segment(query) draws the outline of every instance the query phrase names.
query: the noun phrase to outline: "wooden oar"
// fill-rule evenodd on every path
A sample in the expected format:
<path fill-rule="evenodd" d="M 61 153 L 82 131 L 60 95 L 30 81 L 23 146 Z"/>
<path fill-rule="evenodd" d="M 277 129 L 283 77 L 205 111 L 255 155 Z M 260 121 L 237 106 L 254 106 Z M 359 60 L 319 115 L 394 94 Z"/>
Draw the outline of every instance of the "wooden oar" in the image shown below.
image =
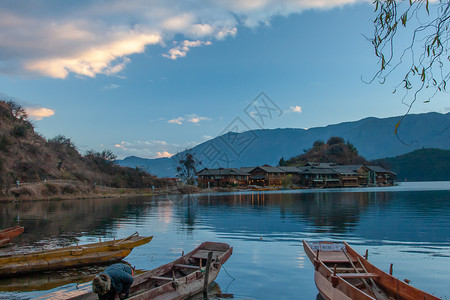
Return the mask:
<path fill-rule="evenodd" d="M 389 300 L 388 296 L 384 293 L 384 291 L 380 289 L 372 278 L 369 278 L 370 281 L 372 285 L 374 294 L 376 298 L 376 299 L 385 300 Z M 365 267 L 362 263 L 359 257 L 357 257 L 358 261 L 365 272 L 367 273 L 367 271 Z"/>

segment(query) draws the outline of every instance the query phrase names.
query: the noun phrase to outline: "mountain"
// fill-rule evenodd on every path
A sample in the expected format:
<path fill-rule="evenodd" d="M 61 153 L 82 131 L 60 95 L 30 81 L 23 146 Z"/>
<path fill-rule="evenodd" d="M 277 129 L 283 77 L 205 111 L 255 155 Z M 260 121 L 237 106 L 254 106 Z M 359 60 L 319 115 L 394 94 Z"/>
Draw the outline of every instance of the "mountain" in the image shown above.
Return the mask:
<path fill-rule="evenodd" d="M 282 156 L 287 159 L 303 153 L 311 147 L 315 141 L 320 140 L 326 141 L 333 136 L 341 137 L 351 142 L 362 156 L 369 160 L 391 157 L 407 153 L 424 147 L 431 148 L 450 149 L 450 113 L 445 114 L 435 113 L 426 113 L 422 114 L 413 114 L 405 116 L 398 130 L 399 139 L 394 134 L 395 126 L 402 117 L 379 118 L 371 117 L 352 122 L 347 122 L 304 130 L 296 128 L 252 130 L 240 133 L 230 132 L 198 145 L 190 150 L 203 162 L 202 167 L 216 168 L 221 167 L 231 167 L 254 166 L 265 164 L 276 165 Z M 127 158 L 117 162 L 121 165 L 132 167 L 139 166 L 158 176 L 171 177 L 175 175 L 176 157 L 171 159 L 164 158 L 156 159 Z"/>
<path fill-rule="evenodd" d="M 412 152 L 398 156 L 376 160 L 371 163 L 380 165 L 396 173 L 398 181 L 450 181 L 450 150 L 435 149 L 429 148 L 423 148 L 425 149 L 416 150 Z"/>

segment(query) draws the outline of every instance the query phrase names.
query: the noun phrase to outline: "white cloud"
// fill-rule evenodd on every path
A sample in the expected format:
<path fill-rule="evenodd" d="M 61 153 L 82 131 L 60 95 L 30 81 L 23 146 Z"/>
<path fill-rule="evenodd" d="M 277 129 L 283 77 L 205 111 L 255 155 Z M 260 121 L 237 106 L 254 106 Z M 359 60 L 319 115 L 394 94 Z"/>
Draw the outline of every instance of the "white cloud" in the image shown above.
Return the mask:
<path fill-rule="evenodd" d="M 44 119 L 42 118 L 53 116 L 55 113 L 55 111 L 51 109 L 47 108 L 42 108 L 44 107 L 39 108 L 33 107 L 25 107 L 25 110 L 30 119 L 38 121 Z"/>
<path fill-rule="evenodd" d="M 197 124 L 201 122 L 199 121 L 211 120 L 210 118 L 206 117 L 204 117 L 193 114 L 194 115 L 190 115 L 186 116 L 188 117 L 187 121 L 192 123 Z"/>
<path fill-rule="evenodd" d="M 175 60 L 180 57 L 185 57 L 188 51 L 193 47 L 198 47 L 204 45 L 209 45 L 213 44 L 209 41 L 199 41 L 201 40 L 194 41 L 190 41 L 186 40 L 182 42 L 181 43 L 181 44 L 169 50 L 169 54 L 162 54 L 162 57 L 163 56 L 170 59 Z"/>
<path fill-rule="evenodd" d="M 179 117 L 174 119 L 168 120 L 168 123 L 181 125 L 184 123 L 181 123 L 185 120 L 183 117 Z"/>
<path fill-rule="evenodd" d="M 295 106 L 290 106 L 289 111 L 290 112 L 301 113 L 302 111 L 302 110 L 301 106 L 297 105 Z"/>
<path fill-rule="evenodd" d="M 107 85 L 103 87 L 103 90 L 110 90 L 115 89 L 120 87 L 120 85 L 111 83 L 112 84 Z"/>
<path fill-rule="evenodd" d="M 203 1 L 185 0 L 163 1 L 121 0 L 99 1 L 45 1 L 24 0 L 20 1 L 0 1 L 0 26 L 1 30 L 0 59 L 0 73 L 11 75 L 39 75 L 57 78 L 65 78 L 70 74 L 87 77 L 94 77 L 98 74 L 113 75 L 117 76 L 130 60 L 131 55 L 144 52 L 151 45 L 172 45 L 175 38 L 182 37 L 183 41 L 178 42 L 164 55 L 171 59 L 183 58 L 191 48 L 209 45 L 215 40 L 220 40 L 236 34 L 240 26 L 254 27 L 267 25 L 276 15 L 285 16 L 311 9 L 329 9 L 355 3 L 366 3 L 366 0 L 248 0 L 213 0 Z"/>
<path fill-rule="evenodd" d="M 166 141 L 158 140 L 150 140 L 146 141 L 140 140 L 135 141 L 122 141 L 114 145 L 116 151 L 120 157 L 124 157 L 128 156 L 133 155 L 145 158 L 150 158 L 169 157 L 173 155 L 172 152 L 175 152 L 178 146 L 175 144 L 171 144 Z"/>

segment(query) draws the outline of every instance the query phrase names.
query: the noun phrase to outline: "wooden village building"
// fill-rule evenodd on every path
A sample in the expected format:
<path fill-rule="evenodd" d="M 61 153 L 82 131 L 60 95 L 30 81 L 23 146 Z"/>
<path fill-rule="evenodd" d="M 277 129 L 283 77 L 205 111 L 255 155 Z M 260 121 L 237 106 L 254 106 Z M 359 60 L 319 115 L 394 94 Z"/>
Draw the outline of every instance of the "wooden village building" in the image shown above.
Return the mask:
<path fill-rule="evenodd" d="M 297 187 L 314 188 L 356 187 L 373 186 L 381 186 L 394 185 L 396 174 L 381 167 L 377 166 L 355 165 L 336 165 L 332 163 L 308 163 L 302 167 L 291 167 L 283 166 L 275 167 L 268 165 L 253 167 L 243 167 L 239 169 L 233 168 L 208 169 L 206 168 L 197 173 L 199 186 L 204 187 L 218 187 L 241 186 L 253 185 L 260 186 L 281 186 L 287 182 L 286 177 L 290 183 Z"/>
<path fill-rule="evenodd" d="M 248 185 L 248 182 L 250 174 L 239 169 L 233 168 L 229 168 L 209 169 L 205 168 L 197 173 L 197 181 L 199 186 L 204 188 L 215 187 L 241 186 Z"/>

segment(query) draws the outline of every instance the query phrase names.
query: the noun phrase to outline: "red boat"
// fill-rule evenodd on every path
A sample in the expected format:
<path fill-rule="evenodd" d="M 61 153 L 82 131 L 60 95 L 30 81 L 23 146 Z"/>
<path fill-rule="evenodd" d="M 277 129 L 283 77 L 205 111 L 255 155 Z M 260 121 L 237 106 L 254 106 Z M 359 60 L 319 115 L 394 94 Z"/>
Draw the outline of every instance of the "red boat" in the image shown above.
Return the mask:
<path fill-rule="evenodd" d="M 7 244 L 11 242 L 15 237 L 19 235 L 24 231 L 24 227 L 23 227 L 16 225 L 16 226 L 2 230 L 0 232 L 0 246 L 6 245 Z"/>

